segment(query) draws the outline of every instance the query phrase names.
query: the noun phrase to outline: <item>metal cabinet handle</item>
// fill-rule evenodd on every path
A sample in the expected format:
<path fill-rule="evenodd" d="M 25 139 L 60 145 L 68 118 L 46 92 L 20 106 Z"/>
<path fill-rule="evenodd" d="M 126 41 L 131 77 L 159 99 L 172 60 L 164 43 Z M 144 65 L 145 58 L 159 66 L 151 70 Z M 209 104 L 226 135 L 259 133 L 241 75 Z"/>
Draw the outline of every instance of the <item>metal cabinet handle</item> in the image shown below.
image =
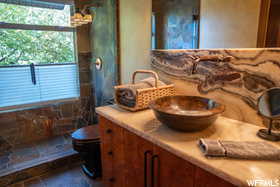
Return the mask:
<path fill-rule="evenodd" d="M 157 155 L 153 155 L 151 159 L 151 179 L 152 183 L 151 181 L 151 186 L 154 187 L 155 183 L 155 180 L 157 185 L 158 185 L 158 181 L 156 180 L 155 179 L 154 172 L 155 174 L 155 168 L 154 170 L 155 164 L 155 160 L 157 160 L 158 164 L 158 168 L 160 163 L 159 158 L 159 156 Z M 158 171 L 158 175 L 159 175 L 159 169 Z M 158 180 L 158 176 L 157 177 Z"/>
<path fill-rule="evenodd" d="M 151 155 L 152 157 L 152 151 L 148 150 L 149 151 L 145 151 L 144 156 L 144 187 L 148 187 L 147 176 L 147 167 L 148 159 L 148 155 Z"/>

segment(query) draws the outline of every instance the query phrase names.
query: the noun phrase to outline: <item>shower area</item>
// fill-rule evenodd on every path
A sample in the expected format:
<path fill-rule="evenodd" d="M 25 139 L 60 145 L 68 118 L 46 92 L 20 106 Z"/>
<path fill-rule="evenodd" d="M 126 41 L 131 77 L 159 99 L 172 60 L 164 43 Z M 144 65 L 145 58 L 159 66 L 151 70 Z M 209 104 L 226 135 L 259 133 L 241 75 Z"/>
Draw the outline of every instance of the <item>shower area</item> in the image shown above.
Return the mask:
<path fill-rule="evenodd" d="M 96 1 L 71 1 L 76 7 L 81 8 L 87 5 L 93 18 L 93 23 L 74 28 L 76 37 L 76 57 L 77 73 L 79 89 L 79 97 L 72 100 L 53 103 L 12 110 L 4 110 L 0 111 L 0 186 L 7 186 L 45 173 L 72 163 L 81 162 L 77 152 L 72 149 L 72 142 L 71 133 L 80 128 L 90 125 L 94 125 L 99 124 L 95 112 L 95 107 L 112 103 L 113 95 L 113 86 L 118 83 L 118 55 L 117 14 L 117 0 L 102 0 L 96 7 Z M 97 58 L 102 60 L 102 69 L 97 69 L 95 63 Z M 57 2 L 65 2 L 60 0 Z"/>

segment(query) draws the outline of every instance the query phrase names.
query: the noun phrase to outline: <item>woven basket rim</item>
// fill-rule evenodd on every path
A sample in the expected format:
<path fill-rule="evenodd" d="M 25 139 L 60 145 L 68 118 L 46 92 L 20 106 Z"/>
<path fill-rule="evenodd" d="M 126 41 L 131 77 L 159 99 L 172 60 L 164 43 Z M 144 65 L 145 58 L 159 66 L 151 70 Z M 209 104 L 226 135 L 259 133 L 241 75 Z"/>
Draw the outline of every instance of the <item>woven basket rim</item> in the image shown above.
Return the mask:
<path fill-rule="evenodd" d="M 137 89 L 137 91 L 140 90 L 152 90 L 156 89 L 167 88 L 174 87 L 174 84 L 170 84 L 161 86 L 156 87 L 144 88 Z M 114 86 L 114 89 L 122 88 L 126 88 L 128 86 L 133 85 L 135 84 L 124 84 L 126 85 L 122 85 Z"/>

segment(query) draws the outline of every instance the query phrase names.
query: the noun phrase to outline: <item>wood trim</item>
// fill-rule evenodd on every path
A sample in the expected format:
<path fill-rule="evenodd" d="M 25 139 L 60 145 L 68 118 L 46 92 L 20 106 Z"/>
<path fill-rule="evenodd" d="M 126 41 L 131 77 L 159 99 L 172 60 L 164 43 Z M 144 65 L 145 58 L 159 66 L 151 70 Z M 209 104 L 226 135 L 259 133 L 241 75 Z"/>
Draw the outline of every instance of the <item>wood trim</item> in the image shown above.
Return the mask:
<path fill-rule="evenodd" d="M 116 56 L 118 57 L 116 57 L 117 73 L 117 83 L 118 85 L 121 84 L 121 53 L 120 49 L 121 45 L 120 34 L 120 1 L 118 0 L 116 0 L 116 8 L 115 6 L 116 10 L 115 9 L 116 13 L 116 43 L 116 54 L 117 52 Z"/>
<path fill-rule="evenodd" d="M 12 29 L 27 30 L 31 30 L 46 31 L 50 31 L 67 32 L 72 32 L 76 31 L 76 29 L 72 27 L 53 26 L 39 25 L 34 25 L 22 24 L 18 24 L 10 23 L 0 22 L 0 29 Z"/>
<path fill-rule="evenodd" d="M 268 25 L 269 15 L 271 3 L 271 0 L 261 0 L 260 10 L 259 19 L 259 23 L 257 39 L 257 47 L 260 48 L 265 48 L 266 42 L 267 29 Z"/>

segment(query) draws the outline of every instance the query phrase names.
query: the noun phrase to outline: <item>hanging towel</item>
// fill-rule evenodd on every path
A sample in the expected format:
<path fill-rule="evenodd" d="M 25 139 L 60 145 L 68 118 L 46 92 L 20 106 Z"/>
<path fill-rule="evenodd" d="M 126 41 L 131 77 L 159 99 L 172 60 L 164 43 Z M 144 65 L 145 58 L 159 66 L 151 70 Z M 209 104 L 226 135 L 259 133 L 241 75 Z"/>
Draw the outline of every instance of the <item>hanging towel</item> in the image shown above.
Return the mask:
<path fill-rule="evenodd" d="M 268 143 L 264 142 L 246 142 L 230 141 L 216 140 L 204 139 L 200 139 L 198 144 L 205 156 L 216 157 L 225 157 L 238 159 L 259 160 L 280 160 L 280 149 Z"/>

